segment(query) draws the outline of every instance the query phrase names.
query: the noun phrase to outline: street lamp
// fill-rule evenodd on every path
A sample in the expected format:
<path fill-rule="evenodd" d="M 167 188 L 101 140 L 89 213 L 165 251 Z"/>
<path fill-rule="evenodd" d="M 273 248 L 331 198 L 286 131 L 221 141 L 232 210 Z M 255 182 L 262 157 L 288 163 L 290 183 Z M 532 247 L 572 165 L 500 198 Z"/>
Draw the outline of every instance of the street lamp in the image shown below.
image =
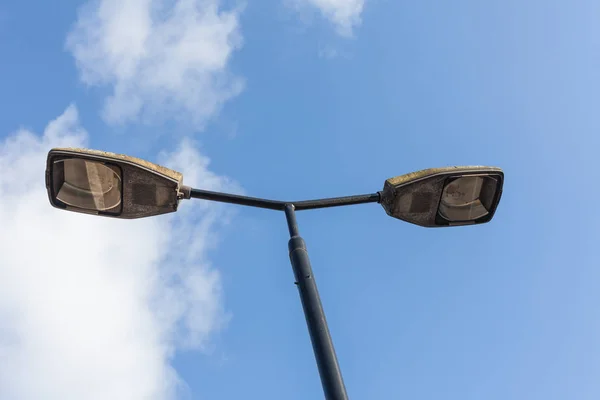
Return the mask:
<path fill-rule="evenodd" d="M 294 211 L 368 203 L 380 203 L 390 216 L 425 227 L 455 226 L 486 223 L 492 219 L 501 197 L 504 175 L 501 169 L 492 167 L 454 167 L 427 169 L 386 180 L 383 190 L 370 194 L 300 201 L 278 201 L 196 189 L 183 185 L 182 173 L 133 157 L 95 150 L 71 148 L 49 150 L 45 178 L 50 202 L 54 207 L 70 211 L 116 218 L 133 219 L 163 214 L 176 211 L 181 200 L 195 198 L 281 211 L 285 213 L 290 236 L 288 244 L 290 260 L 299 292 L 326 400 L 347 400 L 347 394 L 324 313 L 304 241 L 299 233 Z"/>

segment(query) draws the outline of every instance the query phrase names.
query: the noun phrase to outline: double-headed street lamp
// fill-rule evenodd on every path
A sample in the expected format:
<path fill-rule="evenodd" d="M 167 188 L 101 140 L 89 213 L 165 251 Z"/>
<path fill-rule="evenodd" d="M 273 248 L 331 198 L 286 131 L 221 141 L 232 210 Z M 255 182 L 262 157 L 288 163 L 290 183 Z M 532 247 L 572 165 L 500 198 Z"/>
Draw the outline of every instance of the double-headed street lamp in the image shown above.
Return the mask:
<path fill-rule="evenodd" d="M 453 167 L 428 169 L 385 180 L 384 189 L 371 194 L 300 201 L 277 201 L 202 190 L 183 185 L 183 174 L 134 157 L 101 151 L 71 148 L 51 149 L 48 155 L 45 179 L 50 202 L 54 207 L 70 211 L 126 219 L 142 218 L 177 211 L 180 200 L 193 198 L 230 203 L 285 212 L 290 238 L 288 243 L 289 255 L 305 316 L 326 400 L 347 400 L 347 394 L 324 313 L 304 241 L 299 234 L 295 211 L 379 202 L 390 216 L 425 227 L 455 226 L 486 223 L 492 219 L 501 197 L 504 175 L 501 169 L 492 167 Z"/>

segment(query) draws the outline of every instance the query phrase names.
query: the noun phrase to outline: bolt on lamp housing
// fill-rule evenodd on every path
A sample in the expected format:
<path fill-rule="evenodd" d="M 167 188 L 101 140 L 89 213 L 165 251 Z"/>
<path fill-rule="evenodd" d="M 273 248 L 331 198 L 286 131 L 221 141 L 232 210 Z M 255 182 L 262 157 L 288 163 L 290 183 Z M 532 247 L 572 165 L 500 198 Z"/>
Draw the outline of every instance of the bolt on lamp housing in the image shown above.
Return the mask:
<path fill-rule="evenodd" d="M 479 224 L 489 222 L 493 217 L 501 197 L 504 175 L 501 169 L 493 167 L 472 166 L 474 167 L 452 167 L 428 169 L 404 175 L 386 180 L 381 196 L 381 203 L 388 215 L 415 224 L 426 227 L 434 227 Z"/>
<path fill-rule="evenodd" d="M 71 211 L 118 218 L 131 219 L 157 215 L 176 211 L 182 195 L 180 191 L 183 177 L 181 173 L 166 168 L 134 157 L 101 151 L 72 148 L 55 148 L 48 153 L 46 172 L 46 185 L 50 202 L 54 207 Z"/>

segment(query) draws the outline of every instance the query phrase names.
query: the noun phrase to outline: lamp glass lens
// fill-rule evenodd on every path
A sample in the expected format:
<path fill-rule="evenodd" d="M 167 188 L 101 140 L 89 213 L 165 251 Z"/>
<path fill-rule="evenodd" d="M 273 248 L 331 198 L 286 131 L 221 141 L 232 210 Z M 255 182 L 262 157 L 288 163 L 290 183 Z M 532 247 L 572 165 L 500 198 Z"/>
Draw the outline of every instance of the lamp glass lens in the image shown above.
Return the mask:
<path fill-rule="evenodd" d="M 489 176 L 464 176 L 447 182 L 443 190 L 438 212 L 444 218 L 449 221 L 472 221 L 481 218 L 488 214 L 493 202 L 494 196 L 497 189 L 497 180 Z"/>
<path fill-rule="evenodd" d="M 55 183 L 55 188 L 56 198 L 65 204 L 87 210 L 105 211 L 115 208 L 121 204 L 121 177 L 119 172 L 112 168 L 100 162 L 74 158 L 56 161 L 54 167 L 63 170 L 63 178 Z"/>

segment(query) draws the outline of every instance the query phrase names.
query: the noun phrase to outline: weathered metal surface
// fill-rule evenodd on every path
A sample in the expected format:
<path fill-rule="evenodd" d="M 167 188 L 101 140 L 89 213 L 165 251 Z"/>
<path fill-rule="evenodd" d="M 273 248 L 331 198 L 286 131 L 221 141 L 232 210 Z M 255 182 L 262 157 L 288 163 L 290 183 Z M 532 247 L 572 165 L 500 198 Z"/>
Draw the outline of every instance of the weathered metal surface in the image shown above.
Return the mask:
<path fill-rule="evenodd" d="M 157 172 L 181 183 L 183 179 L 183 175 L 181 173 L 151 162 L 138 158 L 122 154 L 90 149 L 80 148 L 57 148 L 53 150 L 81 153 L 115 159 L 139 165 L 150 170 Z"/>

